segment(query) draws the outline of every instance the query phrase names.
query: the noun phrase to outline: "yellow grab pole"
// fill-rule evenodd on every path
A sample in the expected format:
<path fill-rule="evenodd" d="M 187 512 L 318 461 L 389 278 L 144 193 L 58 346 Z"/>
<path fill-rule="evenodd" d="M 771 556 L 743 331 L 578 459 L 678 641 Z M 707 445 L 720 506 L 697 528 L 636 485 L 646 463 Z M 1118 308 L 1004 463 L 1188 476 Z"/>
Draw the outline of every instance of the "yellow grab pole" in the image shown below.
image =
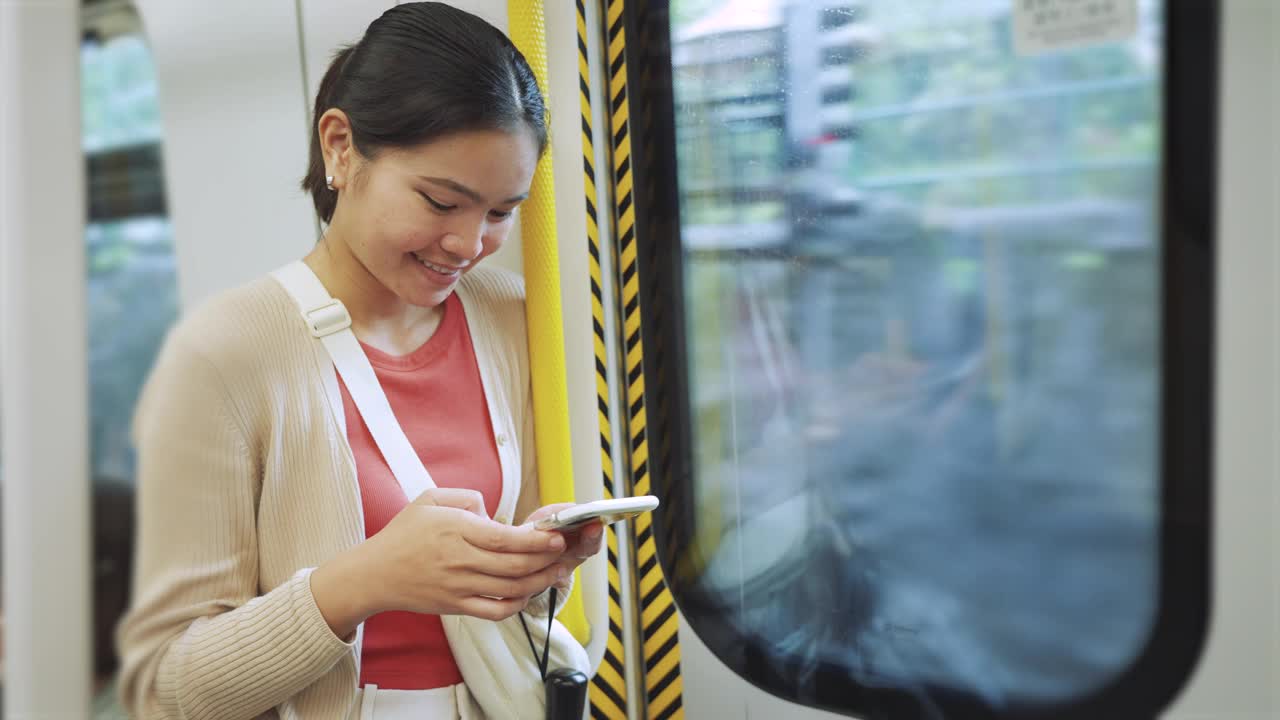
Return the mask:
<path fill-rule="evenodd" d="M 529 198 L 521 208 L 523 260 L 527 299 L 526 304 L 539 488 L 542 503 L 574 502 L 575 497 L 569 417 L 567 384 L 552 157 L 550 150 L 541 157 L 535 172 Z M 510 38 L 529 62 L 540 87 L 550 104 L 543 0 L 507 0 Z M 580 592 L 574 592 L 558 617 L 579 642 L 588 642 L 589 630 Z"/>

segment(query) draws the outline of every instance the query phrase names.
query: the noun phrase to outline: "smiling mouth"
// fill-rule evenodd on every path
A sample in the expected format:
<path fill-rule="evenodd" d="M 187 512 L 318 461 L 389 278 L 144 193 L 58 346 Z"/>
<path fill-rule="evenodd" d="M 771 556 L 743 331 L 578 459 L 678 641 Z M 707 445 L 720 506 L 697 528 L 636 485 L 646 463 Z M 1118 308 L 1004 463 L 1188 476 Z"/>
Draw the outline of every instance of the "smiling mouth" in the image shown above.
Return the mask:
<path fill-rule="evenodd" d="M 440 274 L 448 276 L 456 274 L 460 272 L 462 268 L 457 268 L 436 264 L 418 257 L 414 256 L 417 261 L 423 266 Z"/>

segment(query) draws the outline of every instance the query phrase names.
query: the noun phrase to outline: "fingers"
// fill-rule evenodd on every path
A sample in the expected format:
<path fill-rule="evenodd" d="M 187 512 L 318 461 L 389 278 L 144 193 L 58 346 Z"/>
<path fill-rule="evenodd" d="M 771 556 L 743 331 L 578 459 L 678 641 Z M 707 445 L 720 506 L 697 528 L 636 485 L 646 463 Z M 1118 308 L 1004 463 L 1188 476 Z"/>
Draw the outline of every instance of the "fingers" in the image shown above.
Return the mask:
<path fill-rule="evenodd" d="M 569 546 L 564 553 L 560 563 L 570 574 L 588 559 L 596 554 L 602 549 L 604 542 L 604 532 L 603 525 L 597 521 L 567 534 Z M 563 579 L 556 585 L 562 587 L 567 586 L 567 580 Z"/>
<path fill-rule="evenodd" d="M 525 598 L 501 598 L 474 596 L 462 600 L 459 604 L 459 613 L 493 621 L 500 621 L 512 616 L 521 611 L 527 602 Z"/>
<path fill-rule="evenodd" d="M 498 553 L 529 553 L 562 552 L 567 545 L 565 540 L 559 533 L 539 530 L 530 525 L 510 526 L 484 519 L 474 518 L 463 525 L 462 536 L 469 544 L 481 550 Z"/>
<path fill-rule="evenodd" d="M 449 507 L 464 510 L 487 519 L 487 513 L 485 508 L 483 495 L 477 491 L 468 489 L 450 488 L 435 488 L 424 491 L 413 502 L 417 505 Z"/>
<path fill-rule="evenodd" d="M 498 577 L 474 573 L 459 579 L 459 585 L 464 586 L 467 593 L 481 596 L 505 598 L 520 598 L 525 599 L 542 592 L 553 585 L 566 581 L 570 571 L 560 564 L 555 563 L 535 573 L 519 578 Z"/>
<path fill-rule="evenodd" d="M 472 548 L 460 558 L 459 568 L 463 570 L 506 579 L 517 579 L 541 572 L 565 559 L 563 551 L 552 551 L 537 553 L 502 553 Z"/>
<path fill-rule="evenodd" d="M 531 525 L 507 526 L 484 519 L 468 516 L 461 524 L 461 535 L 472 551 L 458 557 L 460 568 L 508 581 L 515 580 L 546 571 L 554 572 L 553 564 L 570 571 L 601 550 L 604 542 L 603 525 L 599 522 L 593 522 L 570 533 L 537 530 Z M 539 591 L 555 581 L 553 576 Z"/>
<path fill-rule="evenodd" d="M 565 555 L 581 560 L 587 559 L 595 555 L 602 549 L 604 540 L 604 529 L 602 523 L 597 521 L 589 524 L 566 535 L 569 545 Z"/>
<path fill-rule="evenodd" d="M 603 547 L 604 541 L 604 528 L 602 523 L 596 523 L 583 529 L 581 537 L 580 557 L 585 559 L 595 555 L 600 552 Z"/>

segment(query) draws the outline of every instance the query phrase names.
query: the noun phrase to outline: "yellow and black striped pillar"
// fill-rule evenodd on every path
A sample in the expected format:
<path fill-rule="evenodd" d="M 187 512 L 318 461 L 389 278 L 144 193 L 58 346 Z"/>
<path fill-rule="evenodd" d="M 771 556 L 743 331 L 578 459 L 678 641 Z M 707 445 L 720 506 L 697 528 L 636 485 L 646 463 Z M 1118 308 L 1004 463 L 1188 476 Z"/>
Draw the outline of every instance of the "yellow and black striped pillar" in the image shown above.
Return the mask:
<path fill-rule="evenodd" d="M 627 66 L 626 0 L 603 0 L 607 47 L 606 81 L 610 122 L 610 161 L 612 168 L 613 227 L 618 261 L 617 265 L 622 321 L 627 451 L 632 494 L 641 495 L 651 493 L 650 465 L 645 400 L 644 351 L 636 221 L 634 205 Z M 682 689 L 677 613 L 658 560 L 650 515 L 642 515 L 635 522 L 634 560 L 640 628 L 645 717 L 660 720 L 683 718 Z"/>
<path fill-rule="evenodd" d="M 608 371 L 609 360 L 606 339 L 600 241 L 597 205 L 597 190 L 594 158 L 595 154 L 590 85 L 590 60 L 585 0 L 576 0 L 583 163 L 592 312 L 603 491 L 604 498 L 613 498 L 614 476 Z M 598 720 L 627 720 L 626 657 L 623 627 L 625 623 L 618 548 L 618 537 L 614 526 L 606 526 L 606 541 L 608 560 L 608 635 L 603 659 L 588 691 L 592 718 Z"/>

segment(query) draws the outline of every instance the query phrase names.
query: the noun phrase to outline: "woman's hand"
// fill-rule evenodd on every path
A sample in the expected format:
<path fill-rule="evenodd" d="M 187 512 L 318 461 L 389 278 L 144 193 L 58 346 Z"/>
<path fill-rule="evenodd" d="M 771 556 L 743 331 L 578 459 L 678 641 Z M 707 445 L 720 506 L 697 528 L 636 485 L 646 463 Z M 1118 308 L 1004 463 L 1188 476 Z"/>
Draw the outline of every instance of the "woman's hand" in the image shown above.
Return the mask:
<path fill-rule="evenodd" d="M 572 571 L 603 548 L 603 524 L 597 520 L 569 530 L 555 531 L 564 537 L 566 545 L 559 563 L 569 571 L 567 576 L 553 584 L 564 593 L 570 586 Z M 530 514 L 524 522 L 524 527 L 531 527 L 539 520 L 563 509 L 573 507 L 574 503 L 559 503 L 541 507 Z"/>
<path fill-rule="evenodd" d="M 571 546 L 559 532 L 538 530 L 529 525 L 513 527 L 490 520 L 485 514 L 482 495 L 474 491 L 458 489 L 429 489 L 402 510 L 381 532 L 312 571 L 311 588 L 318 608 L 337 636 L 347 638 L 362 621 L 379 612 L 398 610 L 427 614 L 461 614 L 496 620 L 504 619 L 523 609 L 529 598 L 559 581 L 566 580 L 577 563 L 568 564 L 566 554 Z"/>

